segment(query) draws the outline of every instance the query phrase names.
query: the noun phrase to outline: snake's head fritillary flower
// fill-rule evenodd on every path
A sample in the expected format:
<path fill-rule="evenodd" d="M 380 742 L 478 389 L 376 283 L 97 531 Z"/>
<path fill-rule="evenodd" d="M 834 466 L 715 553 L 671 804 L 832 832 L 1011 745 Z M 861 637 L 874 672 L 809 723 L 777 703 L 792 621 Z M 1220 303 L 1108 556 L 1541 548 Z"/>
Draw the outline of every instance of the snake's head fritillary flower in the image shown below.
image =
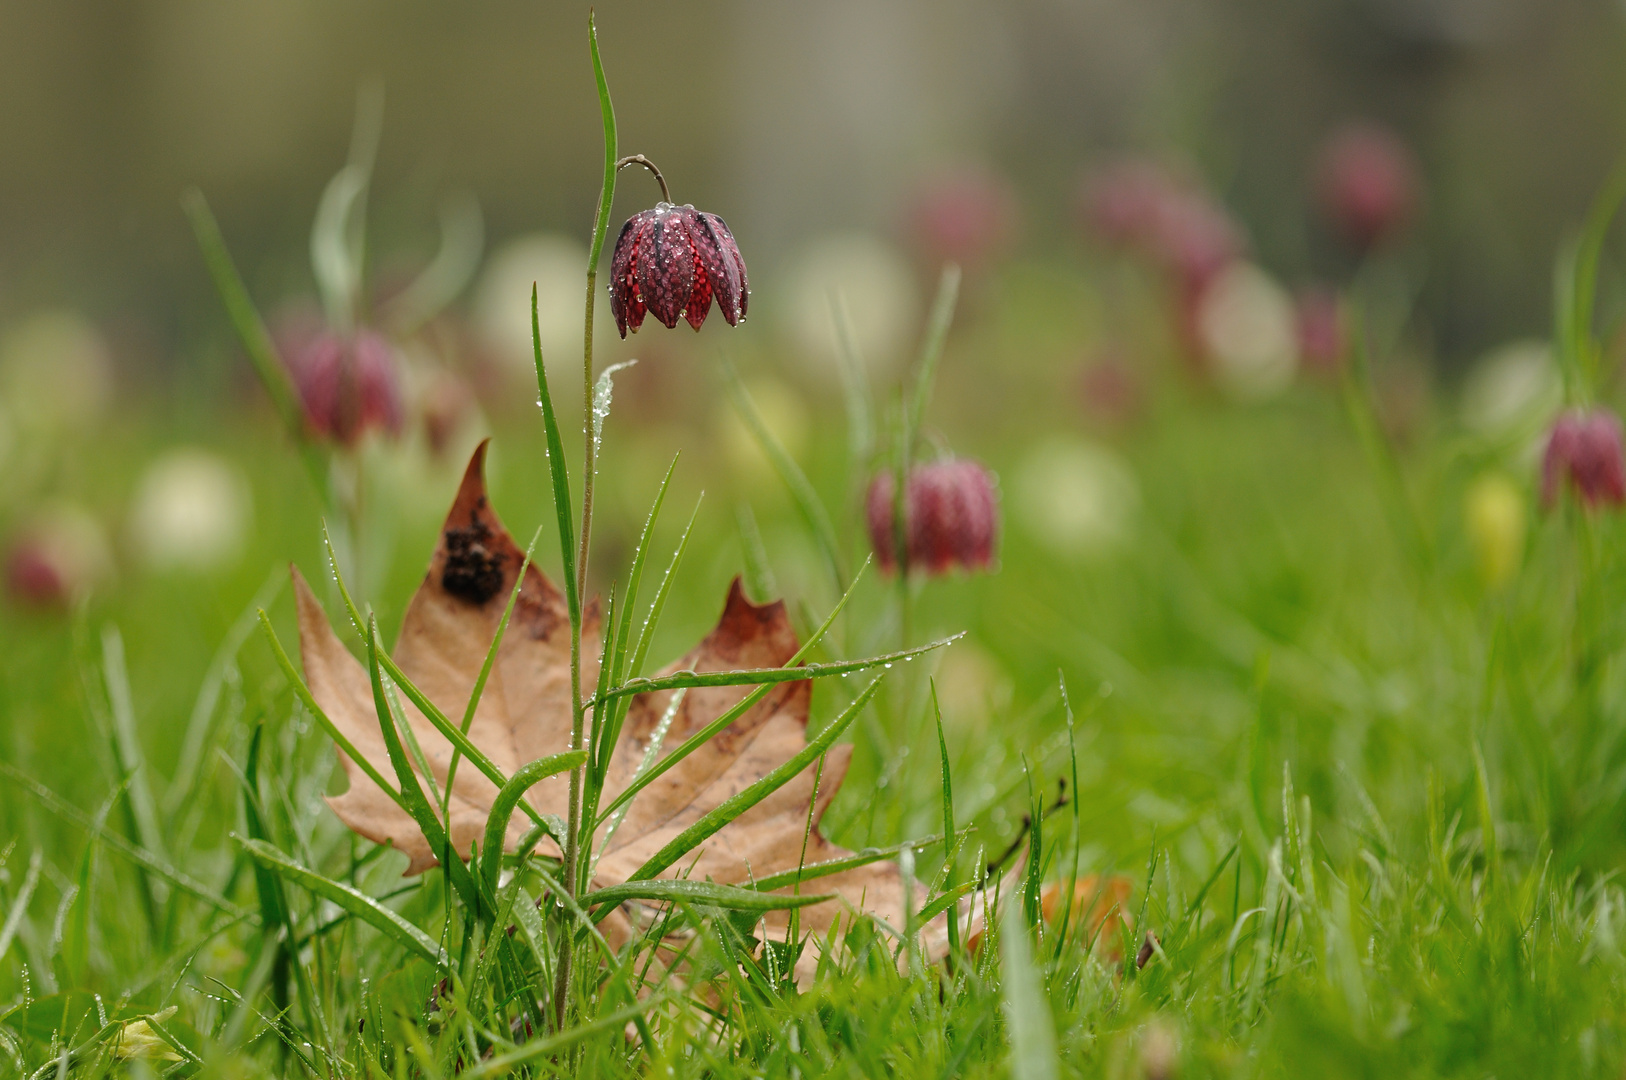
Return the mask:
<path fill-rule="evenodd" d="M 749 295 L 746 267 L 734 237 L 722 217 L 665 201 L 634 215 L 623 226 L 612 253 L 610 290 L 611 308 L 622 338 L 639 329 L 647 311 L 670 330 L 683 317 L 698 332 L 715 299 L 725 321 L 733 327 L 746 318 Z"/>
<path fill-rule="evenodd" d="M 937 577 L 957 567 L 970 571 L 985 569 L 992 565 L 998 524 L 998 503 L 993 476 L 978 462 L 956 458 L 913 468 L 908 477 L 904 510 L 906 523 L 905 556 L 910 566 Z M 894 519 L 895 489 L 892 473 L 883 471 L 874 477 L 866 497 L 866 523 L 880 566 L 889 571 L 896 568 L 897 544 Z"/>
<path fill-rule="evenodd" d="M 1344 127 L 1333 134 L 1321 149 L 1316 178 L 1318 192 L 1324 212 L 1343 237 L 1358 249 L 1367 250 L 1403 232 L 1415 215 L 1420 190 L 1415 162 L 1407 146 L 1390 130 L 1373 124 L 1359 123 Z"/>
<path fill-rule="evenodd" d="M 1572 409 L 1559 416 L 1550 433 L 1542 463 L 1542 503 L 1550 508 L 1563 487 L 1571 488 L 1584 506 L 1591 508 L 1602 506 L 1618 507 L 1626 502 L 1626 462 L 1623 458 L 1622 426 L 1618 417 L 1603 409 Z"/>
<path fill-rule="evenodd" d="M 398 435 L 403 424 L 403 407 L 395 354 L 390 344 L 375 331 L 361 330 L 349 336 L 325 329 L 297 345 L 288 356 L 289 372 L 302 402 L 310 429 L 318 436 L 347 447 L 355 445 L 366 431 L 376 428 Z"/>

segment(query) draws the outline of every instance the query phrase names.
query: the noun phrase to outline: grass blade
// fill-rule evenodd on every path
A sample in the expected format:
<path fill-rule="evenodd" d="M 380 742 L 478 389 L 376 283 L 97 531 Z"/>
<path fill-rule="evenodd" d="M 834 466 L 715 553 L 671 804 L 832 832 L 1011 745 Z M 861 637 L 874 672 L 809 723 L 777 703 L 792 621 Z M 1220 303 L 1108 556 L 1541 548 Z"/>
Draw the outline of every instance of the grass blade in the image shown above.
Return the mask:
<path fill-rule="evenodd" d="M 538 1058 L 556 1055 L 588 1037 L 602 1033 L 621 1030 L 634 1019 L 640 1017 L 657 1003 L 660 998 L 652 998 L 584 1023 L 577 1024 L 557 1034 L 525 1044 L 514 1050 L 490 1058 L 460 1074 L 461 1080 L 482 1080 L 486 1077 L 508 1074 L 517 1067 Z"/>
<path fill-rule="evenodd" d="M 712 881 L 674 880 L 635 880 L 591 892 L 583 897 L 583 904 L 615 906 L 627 900 L 636 899 L 678 903 L 685 902 L 720 907 L 737 911 L 758 912 L 796 908 L 834 899 L 836 894 L 814 894 L 787 896 L 771 895 L 762 890 L 711 882 Z"/>
<path fill-rule="evenodd" d="M 1034 962 L 1028 928 L 1017 903 L 1006 903 L 1001 916 L 999 940 L 1004 1005 L 1010 1049 L 1010 1075 L 1016 1080 L 1055 1080 L 1059 1076 L 1056 1038 L 1051 1014 L 1040 973 Z"/>
<path fill-rule="evenodd" d="M 450 841 L 421 787 L 396 730 L 391 704 L 386 695 L 379 659 L 382 650 L 377 639 L 376 618 L 369 622 L 367 639 L 368 665 L 375 706 L 388 756 L 399 780 L 402 806 L 418 825 L 433 852 L 440 858 L 448 876 L 467 906 L 474 911 L 480 910 L 478 893 L 471 874 L 451 846 Z"/>
<path fill-rule="evenodd" d="M 840 552 L 840 546 L 829 514 L 810 481 L 767 425 L 730 362 L 724 356 L 720 361 L 725 385 L 739 414 L 789 491 L 797 508 L 811 530 L 824 556 L 838 594 L 847 591 L 847 581 Z"/>
<path fill-rule="evenodd" d="M 708 813 L 673 839 L 629 876 L 629 881 L 647 880 L 664 871 L 689 851 L 786 783 L 823 754 L 846 729 L 872 697 L 885 677 L 883 673 L 870 682 L 849 707 L 803 749 L 782 765 Z"/>
<path fill-rule="evenodd" d="M 595 823 L 595 828 L 629 802 L 642 790 L 747 711 L 769 693 L 772 685 L 764 684 L 759 686 L 738 703 L 698 731 L 647 772 L 642 771 L 617 797 Z M 796 667 L 822 638 L 846 605 L 868 565 L 867 561 L 850 587 L 825 620 L 787 663 L 784 669 L 769 669 L 792 672 L 792 682 L 795 674 L 808 669 Z"/>
<path fill-rule="evenodd" d="M 444 963 L 439 947 L 428 935 L 398 914 L 346 884 L 325 877 L 310 870 L 267 842 L 233 834 L 233 838 L 256 864 L 332 903 L 377 929 L 409 951 L 436 965 Z"/>
<path fill-rule="evenodd" d="M 586 751 L 577 750 L 560 753 L 531 762 L 518 771 L 502 786 L 488 817 L 482 847 L 482 873 L 488 892 L 495 897 L 502 855 L 503 843 L 511 816 L 527 791 L 538 782 L 556 774 L 573 769 L 582 764 L 586 757 Z"/>
<path fill-rule="evenodd" d="M 178 762 L 162 803 L 165 816 L 173 816 L 192 795 L 198 771 L 204 755 L 204 746 L 228 671 L 255 626 L 257 611 L 270 606 L 282 589 L 284 575 L 280 569 L 274 569 L 267 580 L 228 630 L 207 669 L 189 718 Z"/>
<path fill-rule="evenodd" d="M 576 583 L 574 530 L 567 463 L 564 454 L 562 440 L 548 385 L 540 339 L 537 292 L 534 283 L 531 298 L 534 361 L 538 384 L 539 398 L 538 403 L 543 413 L 547 455 L 561 550 L 562 571 L 568 610 L 572 626 L 579 626 L 581 617 L 580 599 Z"/>
<path fill-rule="evenodd" d="M 43 853 L 38 849 L 34 850 L 22 885 L 18 892 L 14 905 L 3 926 L 0 926 L 0 960 L 3 960 L 26 914 L 26 910 L 39 881 Z"/>
<path fill-rule="evenodd" d="M 791 870 L 753 880 L 748 887 L 761 891 L 773 891 L 885 860 L 896 858 L 905 847 L 918 851 L 942 842 L 944 838 L 940 834 L 881 848 L 871 848 L 847 857 L 810 864 Z"/>
<path fill-rule="evenodd" d="M 100 825 L 82 811 L 8 762 L 0 761 L 0 775 L 6 776 L 26 790 L 53 812 L 93 834 L 102 842 L 131 861 L 151 871 L 179 890 L 183 891 L 231 916 L 243 918 L 247 913 L 210 889 L 145 849 L 127 840 L 115 832 Z"/>
<path fill-rule="evenodd" d="M 295 669 L 274 630 L 265 611 L 260 609 L 258 616 L 262 630 L 277 662 L 301 702 L 345 754 L 383 791 L 399 806 L 406 808 L 400 792 L 384 778 L 372 764 L 336 726 L 316 702 L 303 679 Z"/>
<path fill-rule="evenodd" d="M 950 644 L 962 637 L 962 633 L 917 647 L 855 660 L 815 663 L 793 668 L 766 668 L 697 673 L 689 670 L 680 671 L 668 676 L 634 679 L 605 691 L 604 698 L 612 698 L 669 689 L 742 685 L 766 685 L 850 674 L 909 660 Z M 599 703 L 597 698 L 588 704 Z"/>
<path fill-rule="evenodd" d="M 949 263 L 942 270 L 916 372 L 913 391 L 908 407 L 905 439 L 912 439 L 918 432 L 935 383 L 936 372 L 953 318 L 961 280 L 961 270 L 957 264 Z"/>
<path fill-rule="evenodd" d="M 541 533 L 540 525 L 526 550 L 513 587 L 493 638 L 471 691 L 459 729 L 462 735 L 466 738 L 508 626 Z M 445 791 L 446 803 L 443 807 L 443 816 L 449 820 L 449 805 L 457 768 L 462 754 L 462 748 L 454 743 L 453 752 L 448 767 Z"/>

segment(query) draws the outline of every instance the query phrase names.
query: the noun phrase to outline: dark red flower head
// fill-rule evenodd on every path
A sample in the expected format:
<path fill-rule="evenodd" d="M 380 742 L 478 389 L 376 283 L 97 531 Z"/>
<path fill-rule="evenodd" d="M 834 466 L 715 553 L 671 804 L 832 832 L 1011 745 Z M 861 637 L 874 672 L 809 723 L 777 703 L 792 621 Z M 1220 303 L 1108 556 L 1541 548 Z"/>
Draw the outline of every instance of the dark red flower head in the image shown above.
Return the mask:
<path fill-rule="evenodd" d="M 909 475 L 905 500 L 906 556 L 909 566 L 933 575 L 942 575 L 957 566 L 969 570 L 985 569 L 992 564 L 998 523 L 998 512 L 994 478 L 982 465 L 970 460 L 948 460 L 916 467 Z M 897 546 L 894 525 L 894 481 L 892 472 L 881 472 L 873 480 L 866 496 L 866 517 L 872 543 L 883 571 L 896 569 Z"/>
<path fill-rule="evenodd" d="M 1387 128 L 1358 122 L 1336 131 L 1322 147 L 1317 167 L 1316 183 L 1323 210 L 1348 242 L 1364 250 L 1403 231 L 1415 214 L 1419 186 L 1414 159 L 1405 144 Z"/>
<path fill-rule="evenodd" d="M 1626 502 L 1626 462 L 1623 458 L 1622 426 L 1618 417 L 1603 409 L 1572 409 L 1560 415 L 1553 427 L 1544 454 L 1542 469 L 1542 503 L 1549 507 L 1553 505 L 1562 486 L 1571 488 L 1584 505 L 1617 507 Z"/>
<path fill-rule="evenodd" d="M 294 347 L 288 355 L 288 367 L 313 433 L 344 446 L 353 446 L 368 429 L 380 428 L 392 434 L 399 434 L 404 416 L 394 351 L 387 341 L 375 332 L 362 330 L 350 336 L 324 330 Z"/>
<path fill-rule="evenodd" d="M 746 318 L 749 295 L 746 267 L 731 232 L 721 217 L 696 210 L 693 206 L 659 202 L 655 208 L 633 215 L 621 230 L 612 255 L 610 293 L 612 310 L 622 337 L 639 329 L 647 310 L 670 330 L 684 317 L 698 332 L 715 297 L 725 321 L 733 327 Z"/>

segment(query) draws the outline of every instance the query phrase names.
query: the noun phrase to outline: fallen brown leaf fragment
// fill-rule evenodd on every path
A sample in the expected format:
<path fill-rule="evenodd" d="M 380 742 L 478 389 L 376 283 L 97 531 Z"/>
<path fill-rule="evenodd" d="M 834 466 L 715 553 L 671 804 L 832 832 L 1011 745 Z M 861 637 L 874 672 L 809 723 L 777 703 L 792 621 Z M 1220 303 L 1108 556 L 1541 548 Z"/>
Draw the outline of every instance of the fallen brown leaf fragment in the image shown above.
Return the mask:
<path fill-rule="evenodd" d="M 484 443 L 468 466 L 422 583 L 408 606 L 393 656 L 402 673 L 447 717 L 460 721 L 525 557 L 490 506 L 483 481 Z M 602 827 L 593 886 L 619 884 L 683 830 L 806 747 L 811 680 L 779 683 L 748 711 L 637 795 L 607 845 Z M 570 749 L 569 613 L 560 591 L 534 565 L 525 567 L 525 580 L 467 735 L 505 776 L 536 759 Z M 702 843 L 661 876 L 741 884 L 852 854 L 824 839 L 818 823 L 845 778 L 853 747 L 840 744 L 807 769 Z M 366 669 L 341 643 L 303 577 L 294 570 L 301 650 L 311 694 L 336 726 L 383 776 L 393 776 Z M 799 645 L 782 602 L 754 606 L 734 580 L 717 625 L 700 643 L 660 674 L 784 666 Z M 905 925 L 903 884 L 895 863 L 881 861 L 807 882 L 801 892 L 835 893 L 838 900 L 800 909 L 803 931 L 821 935 L 843 913 L 868 913 L 899 929 Z M 358 834 L 408 854 L 410 876 L 437 864 L 416 822 L 340 750 L 350 789 L 328 800 L 336 814 Z M 601 805 L 607 805 L 633 781 L 677 690 L 642 693 L 633 699 L 609 766 Z M 456 772 L 450 800 L 449 837 L 461 858 L 483 831 L 498 789 L 478 770 L 463 764 Z M 746 697 L 750 686 L 690 687 L 677 705 L 659 752 L 668 752 Z M 445 787 L 453 746 L 410 701 L 400 702 L 437 786 Z M 581 680 L 584 687 L 596 685 L 601 621 L 596 601 L 584 613 Z M 568 776 L 558 775 L 535 785 L 525 798 L 540 813 L 564 816 L 568 803 Z M 516 814 L 505 839 L 515 849 L 529 821 Z M 631 931 L 631 924 L 618 916 L 605 925 L 612 940 Z M 927 952 L 942 938 L 941 927 L 927 926 Z M 786 913 L 774 912 L 767 921 L 770 931 L 786 925 Z M 546 838 L 542 850 L 558 854 Z"/>

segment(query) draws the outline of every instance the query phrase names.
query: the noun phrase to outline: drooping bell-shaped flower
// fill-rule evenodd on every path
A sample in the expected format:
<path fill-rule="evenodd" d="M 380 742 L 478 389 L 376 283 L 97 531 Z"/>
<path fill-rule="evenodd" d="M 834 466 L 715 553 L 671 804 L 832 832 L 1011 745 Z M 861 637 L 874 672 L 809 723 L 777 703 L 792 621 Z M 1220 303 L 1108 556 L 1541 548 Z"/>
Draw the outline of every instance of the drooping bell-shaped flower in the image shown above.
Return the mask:
<path fill-rule="evenodd" d="M 390 344 L 379 334 L 365 329 L 348 336 L 325 329 L 296 346 L 286 359 L 290 374 L 302 402 L 310 428 L 319 437 L 352 447 L 366 431 L 377 428 L 399 435 L 403 421 L 403 408 L 395 355 Z"/>
<path fill-rule="evenodd" d="M 908 476 L 904 509 L 906 522 L 905 557 L 909 566 L 936 576 L 958 567 L 970 571 L 985 569 L 993 563 L 999 513 L 993 476 L 979 463 L 959 458 L 917 466 Z M 884 470 L 873 478 L 866 497 L 866 519 L 872 543 L 882 570 L 896 569 L 897 551 L 893 473 Z"/>
<path fill-rule="evenodd" d="M 647 311 L 670 330 L 683 317 L 698 332 L 715 299 L 725 321 L 733 327 L 746 318 L 749 295 L 746 268 L 735 239 L 724 221 L 716 215 L 664 201 L 652 208 L 635 214 L 623 225 L 611 257 L 610 305 L 622 337 L 639 329 Z"/>
<path fill-rule="evenodd" d="M 1550 508 L 1563 487 L 1571 488 L 1585 507 L 1618 507 L 1626 502 L 1626 461 L 1623 457 L 1622 425 L 1618 417 L 1605 409 L 1570 409 L 1558 417 L 1550 433 L 1542 463 L 1542 504 Z"/>

